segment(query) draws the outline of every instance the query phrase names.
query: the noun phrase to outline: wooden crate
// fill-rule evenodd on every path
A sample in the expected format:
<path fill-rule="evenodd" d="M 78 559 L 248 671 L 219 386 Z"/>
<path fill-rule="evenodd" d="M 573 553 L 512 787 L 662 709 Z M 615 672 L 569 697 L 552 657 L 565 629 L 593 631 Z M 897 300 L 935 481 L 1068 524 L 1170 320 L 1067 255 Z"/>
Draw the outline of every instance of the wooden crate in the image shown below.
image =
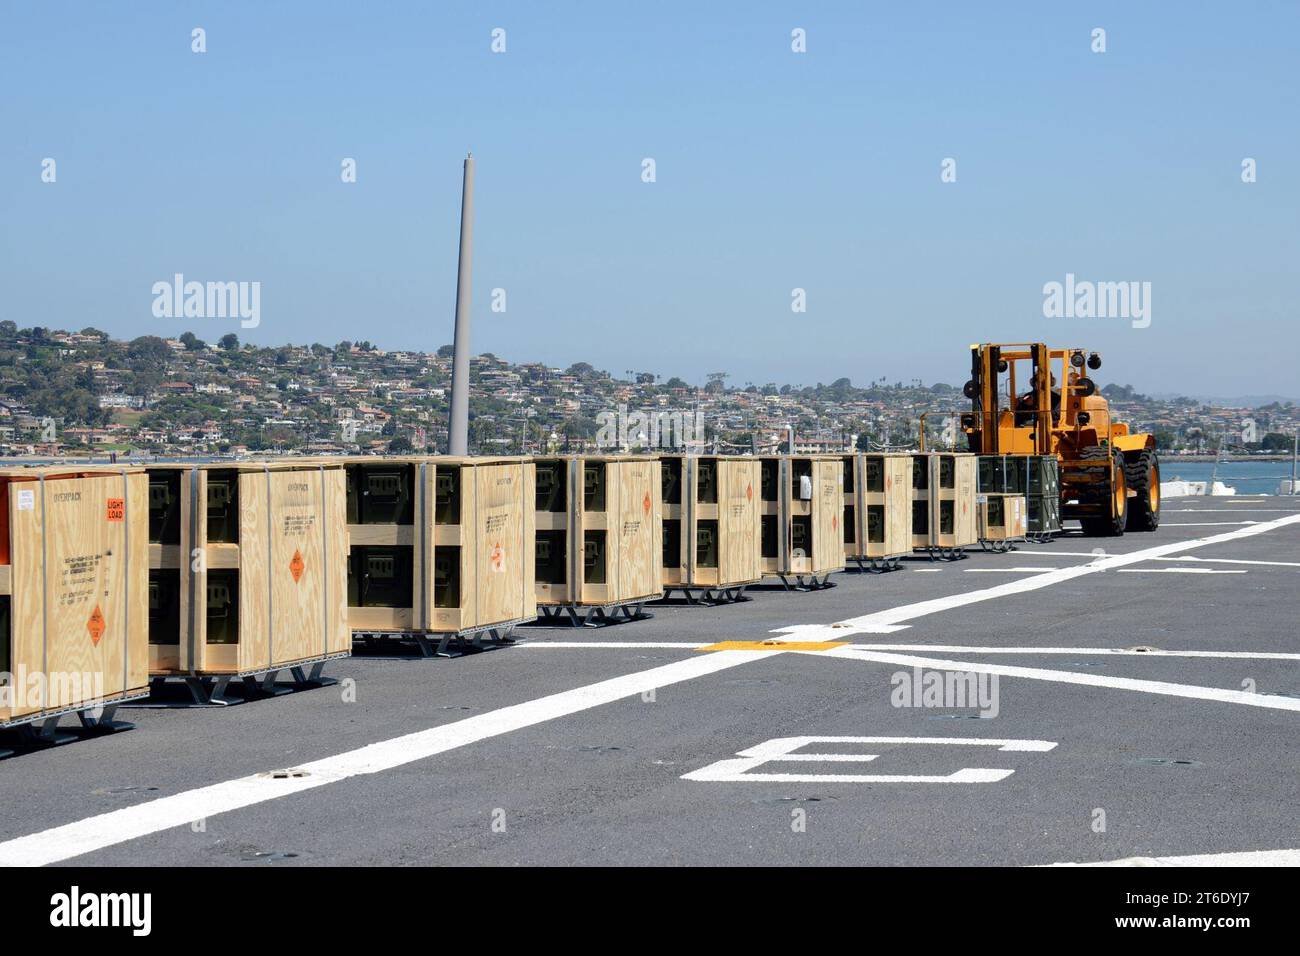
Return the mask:
<path fill-rule="evenodd" d="M 912 513 L 914 549 L 948 557 L 959 556 L 964 548 L 975 545 L 978 541 L 975 510 L 977 475 L 977 456 L 967 453 L 922 453 L 913 455 Z"/>
<path fill-rule="evenodd" d="M 897 567 L 899 559 L 912 552 L 912 455 L 904 453 L 858 453 L 844 457 L 844 513 L 842 519 L 845 553 L 848 560 L 877 569 Z"/>
<path fill-rule="evenodd" d="M 663 583 L 666 589 L 734 590 L 761 580 L 759 488 L 760 484 L 760 463 L 752 456 L 707 456 L 661 455 L 663 542 Z"/>
<path fill-rule="evenodd" d="M 54 718 L 60 714 L 92 712 L 147 695 L 148 621 L 147 478 L 141 468 L 47 467 L 0 469 L 0 672 L 9 675 L 0 694 L 0 727 Z"/>
<path fill-rule="evenodd" d="M 348 529 L 350 541 L 348 621 L 353 632 L 461 634 L 507 627 L 537 617 L 533 580 L 534 464 L 520 457 L 425 457 L 348 458 L 344 464 L 348 490 Z"/>
<path fill-rule="evenodd" d="M 760 456 L 761 542 L 762 567 L 766 576 L 779 578 L 788 585 L 791 577 L 799 583 L 824 584 L 828 575 L 845 568 L 845 553 L 841 523 L 843 508 L 844 461 L 840 456 L 827 455 L 787 456 Z"/>
<path fill-rule="evenodd" d="M 156 677 L 187 676 L 256 675 L 349 655 L 351 648 L 346 602 L 348 538 L 345 517 L 344 473 L 339 462 L 301 461 L 179 463 L 149 465 L 150 673 Z"/>
<path fill-rule="evenodd" d="M 981 546 L 987 550 L 1002 551 L 1009 550 L 1012 543 L 1026 540 L 1028 511 L 1025 495 L 998 493 L 984 493 L 976 496 L 977 533 Z"/>
<path fill-rule="evenodd" d="M 626 456 L 576 456 L 536 459 L 536 598 L 542 607 L 615 607 L 638 604 L 663 596 L 661 473 L 657 456 L 630 455 Z"/>

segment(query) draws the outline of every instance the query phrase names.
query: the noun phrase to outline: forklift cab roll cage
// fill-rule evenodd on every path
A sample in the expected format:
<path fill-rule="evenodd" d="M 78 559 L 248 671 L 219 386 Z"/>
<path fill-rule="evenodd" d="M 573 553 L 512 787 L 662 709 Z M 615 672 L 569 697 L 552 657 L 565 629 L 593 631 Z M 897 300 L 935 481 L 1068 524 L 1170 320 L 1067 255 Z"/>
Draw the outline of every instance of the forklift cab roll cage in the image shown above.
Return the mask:
<path fill-rule="evenodd" d="M 1075 372 L 1087 362 L 1083 349 L 1051 349 L 1040 343 L 1035 344 L 972 346 L 972 371 L 964 393 L 972 403 L 972 411 L 963 423 L 964 430 L 971 436 L 972 448 L 983 454 L 1024 454 L 1043 455 L 1056 453 L 1051 432 L 1066 433 L 1088 426 L 1109 438 L 1110 424 L 1108 413 L 1104 422 L 1094 421 L 1090 411 L 1079 421 L 1083 400 L 1097 392 L 1094 381 Z M 1001 408 L 997 377 L 1001 372 L 1007 375 L 1009 407 Z M 1022 396 L 1018 374 L 1021 362 L 1030 362 L 1029 389 Z M 1094 354 L 1094 368 L 1101 364 Z"/>

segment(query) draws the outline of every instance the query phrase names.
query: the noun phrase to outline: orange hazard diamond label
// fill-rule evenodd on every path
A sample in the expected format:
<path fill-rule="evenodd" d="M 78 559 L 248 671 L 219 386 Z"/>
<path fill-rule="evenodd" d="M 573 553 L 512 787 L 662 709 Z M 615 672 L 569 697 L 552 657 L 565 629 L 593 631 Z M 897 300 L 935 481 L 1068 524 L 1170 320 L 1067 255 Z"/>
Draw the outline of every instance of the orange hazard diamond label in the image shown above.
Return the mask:
<path fill-rule="evenodd" d="M 504 569 L 504 551 L 500 542 L 496 542 L 490 552 L 490 564 L 494 572 L 502 572 Z"/>
<path fill-rule="evenodd" d="M 299 582 L 305 569 L 305 563 L 301 555 L 300 550 L 296 549 L 294 554 L 289 564 L 289 569 L 295 583 Z"/>
<path fill-rule="evenodd" d="M 838 528 L 838 516 L 832 514 L 832 529 L 835 530 Z"/>
<path fill-rule="evenodd" d="M 752 483 L 747 485 L 745 494 L 747 501 L 752 501 L 753 494 L 752 489 Z"/>
<path fill-rule="evenodd" d="M 648 490 L 643 497 L 643 510 L 648 517 L 651 510 L 652 504 L 651 498 Z"/>
<path fill-rule="evenodd" d="M 92 641 L 92 645 L 97 647 L 106 628 L 106 623 L 99 605 L 97 603 L 86 625 Z"/>

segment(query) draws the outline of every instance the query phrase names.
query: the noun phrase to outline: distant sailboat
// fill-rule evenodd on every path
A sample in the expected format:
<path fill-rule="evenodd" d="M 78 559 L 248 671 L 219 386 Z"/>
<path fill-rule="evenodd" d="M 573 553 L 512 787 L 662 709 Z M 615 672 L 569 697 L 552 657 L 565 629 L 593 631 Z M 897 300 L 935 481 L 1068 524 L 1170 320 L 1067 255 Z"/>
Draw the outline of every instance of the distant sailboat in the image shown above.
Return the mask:
<path fill-rule="evenodd" d="M 1209 481 L 1191 481 L 1179 479 L 1176 475 L 1171 481 L 1161 483 L 1161 497 L 1208 496 L 1233 496 L 1237 494 L 1235 487 L 1227 485 L 1218 480 L 1219 465 L 1223 460 L 1223 448 L 1220 442 Z"/>
<path fill-rule="evenodd" d="M 1228 496 L 1237 494 L 1235 488 L 1217 481 L 1219 466 L 1223 459 L 1223 445 L 1220 441 L 1210 479 L 1206 484 L 1205 490 L 1201 493 L 1210 496 Z"/>

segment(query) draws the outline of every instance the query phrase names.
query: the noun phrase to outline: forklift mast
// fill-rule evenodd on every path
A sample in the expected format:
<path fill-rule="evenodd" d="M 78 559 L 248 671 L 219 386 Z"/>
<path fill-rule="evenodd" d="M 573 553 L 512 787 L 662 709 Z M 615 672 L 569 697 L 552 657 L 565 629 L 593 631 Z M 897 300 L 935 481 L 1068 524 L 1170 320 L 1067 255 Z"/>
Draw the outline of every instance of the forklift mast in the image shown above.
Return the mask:
<path fill-rule="evenodd" d="M 1050 352 L 1044 343 L 1023 346 L 975 345 L 971 347 L 971 378 L 965 390 L 972 403 L 972 413 L 965 423 L 971 450 L 980 454 L 1052 454 L 1053 398 L 1050 368 Z M 1021 389 L 1017 377 L 1019 363 L 1028 360 L 1032 374 L 1026 384 L 1032 387 L 1031 407 L 1017 407 Z M 1000 374 L 1007 374 L 1008 408 L 1001 407 L 999 384 Z M 1065 386 L 1057 385 L 1059 408 L 1065 409 Z M 1015 429 L 1032 426 L 1031 434 L 1021 435 Z"/>

